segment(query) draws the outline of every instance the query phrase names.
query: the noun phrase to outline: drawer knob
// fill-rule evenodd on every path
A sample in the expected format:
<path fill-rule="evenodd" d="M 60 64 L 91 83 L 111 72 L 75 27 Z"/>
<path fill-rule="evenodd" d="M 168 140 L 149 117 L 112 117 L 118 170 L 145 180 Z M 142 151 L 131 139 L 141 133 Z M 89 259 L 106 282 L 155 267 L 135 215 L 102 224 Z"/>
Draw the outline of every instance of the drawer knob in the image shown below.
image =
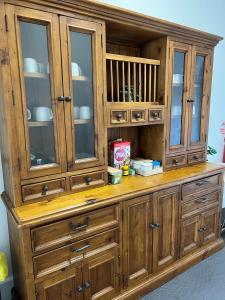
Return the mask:
<path fill-rule="evenodd" d="M 84 285 L 84 289 L 89 289 L 91 286 L 90 282 L 85 282 Z"/>
<path fill-rule="evenodd" d="M 210 200 L 208 198 L 204 197 L 201 199 L 196 199 L 195 202 L 199 204 L 204 203 L 206 203 Z"/>
<path fill-rule="evenodd" d="M 172 161 L 174 165 L 178 165 L 178 160 L 177 159 L 173 159 L 173 161 Z"/>
<path fill-rule="evenodd" d="M 65 97 L 63 96 L 59 96 L 58 99 L 58 101 L 62 101 L 61 102 L 65 100 Z"/>
<path fill-rule="evenodd" d="M 206 227 L 205 227 L 201 227 L 197 230 L 202 233 L 208 230 L 207 229 Z"/>
<path fill-rule="evenodd" d="M 139 112 L 135 113 L 135 117 L 136 119 L 140 119 L 141 118 L 141 114 L 142 113 Z"/>
<path fill-rule="evenodd" d="M 71 96 L 67 96 L 66 98 L 65 96 L 65 101 L 67 102 L 71 102 L 72 99 Z"/>
<path fill-rule="evenodd" d="M 118 113 L 116 116 L 116 118 L 120 121 L 121 120 L 123 116 L 122 113 Z"/>
<path fill-rule="evenodd" d="M 80 285 L 78 285 L 76 289 L 78 291 L 76 292 L 82 293 L 83 291 L 83 287 Z"/>
<path fill-rule="evenodd" d="M 89 177 L 85 177 L 85 181 L 88 186 L 92 181 L 92 177 L 88 176 Z"/>
<path fill-rule="evenodd" d="M 153 223 L 148 226 L 152 229 L 155 229 L 160 227 L 160 224 L 156 223 Z"/>
<path fill-rule="evenodd" d="M 203 180 L 196 182 L 197 187 L 198 186 L 202 186 L 209 183 L 210 182 L 206 180 Z"/>
<path fill-rule="evenodd" d="M 87 218 L 84 224 L 76 224 L 72 222 L 70 223 L 70 227 L 73 231 L 77 231 L 86 229 L 89 225 L 89 219 Z"/>
<path fill-rule="evenodd" d="M 157 112 L 153 112 L 151 115 L 154 119 L 159 118 L 159 113 Z"/>
<path fill-rule="evenodd" d="M 44 185 L 42 189 L 42 195 L 46 195 L 49 190 L 48 186 L 46 185 Z"/>
<path fill-rule="evenodd" d="M 194 159 L 197 160 L 199 160 L 199 157 L 196 155 L 194 155 Z"/>
<path fill-rule="evenodd" d="M 90 243 L 86 243 L 83 247 L 79 248 L 71 248 L 71 251 L 77 253 L 81 252 L 91 247 L 91 244 Z"/>

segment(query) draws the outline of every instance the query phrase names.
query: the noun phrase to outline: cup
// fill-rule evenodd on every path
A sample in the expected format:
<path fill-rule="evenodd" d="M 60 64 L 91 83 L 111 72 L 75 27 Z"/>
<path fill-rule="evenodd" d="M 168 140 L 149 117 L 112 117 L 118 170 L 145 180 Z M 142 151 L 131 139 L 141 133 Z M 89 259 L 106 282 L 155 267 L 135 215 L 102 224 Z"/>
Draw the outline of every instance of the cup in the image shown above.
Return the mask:
<path fill-rule="evenodd" d="M 82 71 L 80 67 L 77 63 L 73 62 L 72 62 L 71 66 L 72 70 L 72 76 L 81 76 L 82 75 Z"/>
<path fill-rule="evenodd" d="M 34 121 L 49 121 L 53 119 L 53 113 L 51 109 L 47 107 L 35 107 L 33 110 L 33 117 Z"/>
<path fill-rule="evenodd" d="M 79 114 L 80 108 L 76 106 L 74 108 L 73 106 L 73 111 L 74 119 L 79 119 Z"/>
<path fill-rule="evenodd" d="M 86 120 L 91 118 L 91 110 L 89 106 L 81 106 L 79 110 L 79 118 L 82 119 L 86 119 Z"/>
<path fill-rule="evenodd" d="M 31 58 L 24 58 L 24 71 L 26 72 L 35 73 L 39 72 L 38 62 L 35 59 Z"/>
<path fill-rule="evenodd" d="M 32 117 L 31 112 L 28 108 L 27 110 L 27 120 L 31 120 Z"/>

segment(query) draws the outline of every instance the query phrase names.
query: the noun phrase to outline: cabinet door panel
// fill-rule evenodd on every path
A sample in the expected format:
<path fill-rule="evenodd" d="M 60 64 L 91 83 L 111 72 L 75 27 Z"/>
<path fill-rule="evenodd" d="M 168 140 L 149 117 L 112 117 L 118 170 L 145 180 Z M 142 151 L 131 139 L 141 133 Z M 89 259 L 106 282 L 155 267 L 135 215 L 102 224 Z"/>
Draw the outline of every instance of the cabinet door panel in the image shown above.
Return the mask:
<path fill-rule="evenodd" d="M 168 126 L 167 145 L 167 153 L 173 152 L 178 152 L 186 150 L 186 136 L 187 120 L 186 116 L 187 104 L 189 89 L 190 74 L 191 66 L 191 47 L 188 45 L 172 42 L 171 41 L 170 50 L 170 67 L 169 74 L 168 97 L 169 115 L 170 125 Z"/>
<path fill-rule="evenodd" d="M 82 287 L 82 272 L 81 268 L 78 267 L 78 268 L 70 270 L 52 278 L 46 280 L 41 283 L 37 284 L 36 288 L 37 292 L 37 300 L 72 300 L 70 299 L 77 300 L 82 300 L 83 298 L 83 293 L 79 292 L 79 287 L 83 288 Z"/>
<path fill-rule="evenodd" d="M 101 42 L 102 28 L 101 24 L 83 20 L 61 17 L 60 22 L 62 44 L 66 46 L 62 48 L 63 73 L 65 100 L 66 126 L 66 133 L 68 146 L 67 150 L 68 154 L 68 170 L 80 169 L 104 164 L 103 153 L 105 135 L 103 125 L 102 101 L 103 97 L 103 56 Z"/>
<path fill-rule="evenodd" d="M 63 104 L 57 101 L 58 96 L 62 94 L 61 59 L 59 36 L 59 24 L 57 15 L 47 13 L 39 11 L 7 5 L 6 10 L 9 22 L 9 39 L 10 43 L 9 48 L 12 72 L 11 73 L 14 86 L 14 92 L 16 115 L 16 121 L 15 128 L 17 131 L 21 163 L 21 177 L 26 178 L 59 173 L 66 170 L 65 134 L 64 121 L 64 111 Z"/>
<path fill-rule="evenodd" d="M 182 257 L 195 250 L 200 245 L 199 230 L 201 224 L 200 223 L 200 217 L 198 216 L 196 216 L 181 223 L 181 237 L 180 256 Z"/>
<path fill-rule="evenodd" d="M 123 230 L 124 236 L 123 257 L 124 271 L 126 275 L 126 285 L 129 286 L 134 284 L 144 279 L 151 272 L 152 250 L 152 232 L 149 231 L 149 224 L 152 223 L 152 201 L 150 196 L 145 196 L 138 198 L 127 201 L 124 206 L 124 226 Z"/>
<path fill-rule="evenodd" d="M 118 261 L 119 259 L 119 254 L 118 247 L 114 248 L 106 251 L 91 258 L 85 259 L 84 269 L 83 270 L 84 278 L 83 282 L 84 290 L 84 299 L 88 300 L 92 299 L 101 300 L 107 299 L 111 299 L 118 293 L 120 285 L 120 273 Z"/>
<path fill-rule="evenodd" d="M 205 244 L 214 240 L 219 237 L 219 223 L 220 217 L 219 208 L 214 208 L 216 209 L 212 209 L 204 213 L 202 213 L 202 223 L 201 227 L 204 229 L 202 233 L 201 232 L 202 243 Z"/>
<path fill-rule="evenodd" d="M 176 247 L 177 237 L 177 216 L 178 218 L 177 206 L 179 199 L 179 194 L 177 188 L 173 188 L 153 194 L 153 224 L 158 224 L 158 227 L 153 227 L 153 268 L 154 272 L 166 266 L 171 263 L 176 259 L 177 251 Z"/>
<path fill-rule="evenodd" d="M 211 66 L 212 54 L 211 50 L 206 49 L 198 47 L 193 47 L 192 54 L 192 62 L 191 85 L 190 98 L 192 100 L 189 105 L 189 121 L 188 144 L 188 149 L 194 149 L 204 147 L 206 144 L 206 134 L 208 126 L 208 121 L 209 103 L 211 83 Z"/>

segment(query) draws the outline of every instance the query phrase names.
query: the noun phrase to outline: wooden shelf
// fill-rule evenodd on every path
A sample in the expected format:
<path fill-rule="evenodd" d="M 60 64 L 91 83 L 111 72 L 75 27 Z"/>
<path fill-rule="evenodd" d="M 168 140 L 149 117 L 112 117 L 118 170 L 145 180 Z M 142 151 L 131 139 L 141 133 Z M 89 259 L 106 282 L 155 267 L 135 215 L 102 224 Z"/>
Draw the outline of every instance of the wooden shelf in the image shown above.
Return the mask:
<path fill-rule="evenodd" d="M 43 79 L 48 78 L 48 75 L 50 74 L 44 73 L 38 73 L 28 72 L 24 72 L 24 76 L 27 78 L 38 78 Z"/>
<path fill-rule="evenodd" d="M 72 80 L 75 81 L 89 81 L 88 77 L 86 76 L 72 76 Z"/>
<path fill-rule="evenodd" d="M 74 122 L 75 126 L 76 125 L 88 124 L 90 121 L 90 119 L 75 119 Z"/>
<path fill-rule="evenodd" d="M 28 123 L 29 127 L 46 127 L 52 124 L 52 121 L 29 121 Z"/>

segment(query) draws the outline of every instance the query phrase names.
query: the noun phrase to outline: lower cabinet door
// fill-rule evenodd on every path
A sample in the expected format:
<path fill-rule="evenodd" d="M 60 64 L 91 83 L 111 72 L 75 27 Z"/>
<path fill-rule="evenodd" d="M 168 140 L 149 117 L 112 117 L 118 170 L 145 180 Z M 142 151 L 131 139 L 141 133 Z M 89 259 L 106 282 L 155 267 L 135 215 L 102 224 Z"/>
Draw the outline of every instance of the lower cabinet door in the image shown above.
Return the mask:
<path fill-rule="evenodd" d="M 120 258 L 119 254 L 118 247 L 114 247 L 116 248 L 109 249 L 105 251 L 95 255 L 89 258 L 86 258 L 84 263 L 83 270 L 83 287 L 84 299 L 88 300 L 92 299 L 99 300 L 111 299 L 117 295 L 120 289 L 120 271 L 119 262 Z"/>
<path fill-rule="evenodd" d="M 200 244 L 200 241 L 199 230 L 201 226 L 200 223 L 200 216 L 196 216 L 194 217 L 181 222 L 181 232 L 180 251 L 180 256 L 182 257 L 188 254 L 198 248 Z"/>
<path fill-rule="evenodd" d="M 220 224 L 219 225 L 220 217 L 220 212 L 218 207 L 214 208 L 201 214 L 201 226 L 202 230 L 201 233 L 201 237 L 202 243 L 203 245 L 214 240 L 218 238 L 219 234 L 219 230 Z"/>
<path fill-rule="evenodd" d="M 177 239 L 178 211 L 179 191 L 177 187 L 154 193 L 153 198 L 153 222 L 151 227 L 153 234 L 153 271 L 155 272 L 167 266 L 176 260 L 177 254 Z"/>
<path fill-rule="evenodd" d="M 70 299 L 77 300 L 82 300 L 83 298 L 83 292 L 82 272 L 81 268 L 77 267 L 77 268 L 66 271 L 56 276 L 46 280 L 41 283 L 37 284 L 36 288 L 37 294 L 37 300 L 72 300 Z"/>
<path fill-rule="evenodd" d="M 149 229 L 149 224 L 152 223 L 152 197 L 148 195 L 129 200 L 125 202 L 123 208 L 124 212 L 123 233 L 123 262 L 124 282 L 125 288 L 136 284 L 143 280 L 151 273 L 152 265 L 152 233 Z"/>

